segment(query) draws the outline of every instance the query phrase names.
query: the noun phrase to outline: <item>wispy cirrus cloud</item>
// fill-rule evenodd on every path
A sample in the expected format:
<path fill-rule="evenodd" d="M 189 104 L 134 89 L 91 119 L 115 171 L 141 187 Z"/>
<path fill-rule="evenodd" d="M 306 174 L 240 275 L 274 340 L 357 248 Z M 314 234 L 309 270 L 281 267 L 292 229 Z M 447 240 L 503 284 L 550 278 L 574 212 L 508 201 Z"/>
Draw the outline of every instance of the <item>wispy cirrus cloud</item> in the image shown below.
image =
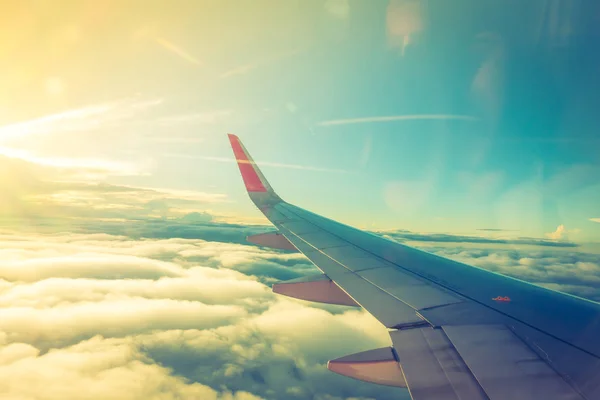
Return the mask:
<path fill-rule="evenodd" d="M 240 65 L 221 73 L 219 77 L 222 79 L 227 78 L 238 75 L 243 75 L 248 73 L 248 72 L 257 68 L 271 63 L 301 53 L 303 49 L 298 48 L 286 51 L 285 51 L 250 62 L 249 63 Z"/>
<path fill-rule="evenodd" d="M 162 37 L 155 38 L 156 43 L 163 47 L 163 48 L 176 55 L 193 65 L 200 66 L 202 65 L 202 62 L 179 45 L 177 45 L 170 41 Z"/>
<path fill-rule="evenodd" d="M 74 157 L 70 158 L 64 157 L 38 156 L 26 150 L 16 149 L 5 147 L 0 147 L 0 155 L 10 158 L 19 159 L 33 164 L 71 171 L 68 175 L 70 178 L 89 179 L 97 179 L 108 175 L 119 176 L 130 176 L 143 174 L 142 169 L 137 165 L 133 163 L 115 161 L 103 159 L 85 158 Z"/>
<path fill-rule="evenodd" d="M 220 109 L 181 114 L 161 113 L 155 115 L 157 107 L 164 103 L 164 98 L 143 98 L 135 96 L 59 112 L 28 120 L 6 125 L 0 127 L 0 143 L 13 143 L 19 139 L 39 134 L 79 133 L 118 127 L 122 128 L 129 127 L 168 126 L 183 124 L 215 124 L 232 115 L 234 110 L 228 109 Z M 138 135 L 146 135 L 145 131 L 138 131 Z M 174 136 L 169 132 L 169 137 Z"/>
<path fill-rule="evenodd" d="M 341 169 L 336 169 L 320 167 L 292 164 L 271 162 L 267 161 L 255 161 L 260 166 L 267 166 L 279 168 L 293 169 L 311 171 L 321 172 L 342 173 L 348 173 L 349 171 Z M 167 154 L 166 156 L 170 157 L 181 158 L 198 159 L 202 160 L 226 163 L 236 163 L 235 159 L 222 157 L 200 156 L 191 155 L 183 154 Z"/>
<path fill-rule="evenodd" d="M 130 97 L 68 110 L 16 123 L 0 126 L 0 142 L 7 143 L 33 135 L 62 133 L 67 132 L 78 132 L 102 129 L 132 119 L 161 104 L 164 100 L 160 98 L 147 99 L 136 97 Z"/>
<path fill-rule="evenodd" d="M 600 218 L 590 218 L 590 221 L 600 223 Z"/>
<path fill-rule="evenodd" d="M 0 141 L 5 141 L 14 138 L 32 135 L 32 134 L 47 133 L 57 129 L 66 130 L 71 130 L 80 129 L 82 122 L 87 120 L 87 118 L 94 117 L 107 113 L 112 109 L 117 106 L 118 102 L 112 102 L 78 108 L 44 116 L 25 121 L 7 125 L 0 127 Z"/>
<path fill-rule="evenodd" d="M 166 113 L 167 108 L 163 107 L 164 99 L 156 97 L 146 98 L 139 96 L 129 97 L 59 112 L 11 124 L 0 126 L 0 155 L 24 160 L 35 164 L 72 170 L 81 169 L 80 175 L 86 178 L 114 175 L 139 175 L 148 173 L 154 165 L 152 155 L 158 144 L 178 145 L 200 143 L 205 139 L 192 132 L 166 130 L 174 126 L 203 125 L 216 125 L 232 114 L 233 110 L 221 109 L 181 114 Z"/>
<path fill-rule="evenodd" d="M 197 123 L 214 124 L 223 120 L 223 118 L 233 115 L 233 110 L 227 109 L 219 109 L 212 111 L 170 115 L 158 118 L 155 122 L 165 125 L 176 124 L 193 124 Z"/>
<path fill-rule="evenodd" d="M 369 123 L 386 122 L 408 120 L 452 120 L 475 121 L 479 119 L 475 117 L 466 115 L 440 114 L 413 114 L 411 115 L 379 116 L 356 118 L 341 119 L 322 121 L 317 123 L 318 126 L 330 126 L 341 125 L 356 124 Z"/>

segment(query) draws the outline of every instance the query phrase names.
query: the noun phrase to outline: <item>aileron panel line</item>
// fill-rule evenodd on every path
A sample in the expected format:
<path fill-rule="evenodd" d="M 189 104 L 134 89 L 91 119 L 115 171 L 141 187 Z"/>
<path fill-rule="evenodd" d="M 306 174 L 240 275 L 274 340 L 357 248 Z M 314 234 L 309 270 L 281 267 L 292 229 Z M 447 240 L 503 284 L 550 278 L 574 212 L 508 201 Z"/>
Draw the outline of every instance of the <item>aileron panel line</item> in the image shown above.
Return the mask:
<path fill-rule="evenodd" d="M 509 329 L 503 325 L 471 325 L 442 327 L 444 331 L 468 367 L 472 372 L 491 400 L 509 399 L 514 400 L 546 399 L 579 400 L 584 399 L 574 389 L 542 360 L 523 342 Z"/>
<path fill-rule="evenodd" d="M 442 330 L 430 328 L 422 328 L 396 331 L 389 333 L 402 366 L 405 378 L 413 400 L 489 400 Z"/>
<path fill-rule="evenodd" d="M 361 277 L 320 251 L 312 247 L 281 226 L 280 231 L 316 266 L 362 307 L 368 311 L 385 326 L 391 328 L 399 325 L 419 323 L 424 322 L 413 309 L 398 299 L 374 285 L 368 283 Z"/>

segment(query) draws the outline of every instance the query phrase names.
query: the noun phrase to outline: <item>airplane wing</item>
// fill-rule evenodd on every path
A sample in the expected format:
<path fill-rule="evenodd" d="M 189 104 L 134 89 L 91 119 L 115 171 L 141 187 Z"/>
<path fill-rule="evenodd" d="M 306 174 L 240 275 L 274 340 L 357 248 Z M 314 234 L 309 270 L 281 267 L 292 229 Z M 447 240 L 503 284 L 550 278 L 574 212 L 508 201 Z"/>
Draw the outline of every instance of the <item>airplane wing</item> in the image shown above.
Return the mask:
<path fill-rule="evenodd" d="M 276 228 L 276 232 L 249 237 L 250 241 L 268 247 L 297 250 L 305 255 L 322 273 L 273 285 L 274 292 L 306 300 L 362 307 L 388 328 L 393 346 L 354 354 L 330 361 L 328 369 L 353 378 L 376 383 L 407 388 L 414 400 L 430 399 L 451 400 L 481 399 L 498 400 L 543 399 L 547 400 L 600 399 L 600 304 L 437 256 L 328 219 L 283 201 L 273 190 L 237 136 L 229 134 L 229 139 L 249 196 Z"/>

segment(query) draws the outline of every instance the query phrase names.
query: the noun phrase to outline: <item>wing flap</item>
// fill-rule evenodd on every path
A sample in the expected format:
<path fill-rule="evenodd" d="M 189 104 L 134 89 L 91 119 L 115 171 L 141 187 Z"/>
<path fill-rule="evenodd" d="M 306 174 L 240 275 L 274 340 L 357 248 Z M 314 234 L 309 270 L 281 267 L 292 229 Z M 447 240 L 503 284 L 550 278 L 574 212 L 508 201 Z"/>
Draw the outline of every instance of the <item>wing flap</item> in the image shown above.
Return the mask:
<path fill-rule="evenodd" d="M 329 361 L 327 365 L 328 369 L 339 374 L 356 379 L 379 384 L 406 388 L 406 383 L 404 379 L 401 367 L 394 354 L 392 348 L 386 347 L 367 351 L 350 355 Z"/>
<path fill-rule="evenodd" d="M 421 328 L 417 329 L 400 330 L 390 333 L 394 348 L 399 358 L 409 390 L 413 400 L 459 400 L 463 399 L 476 400 L 487 400 L 488 398 L 442 330 L 429 328 Z"/>
<path fill-rule="evenodd" d="M 323 274 L 317 274 L 319 275 L 307 276 L 278 283 L 274 284 L 272 288 L 273 292 L 281 294 L 298 299 L 323 303 L 351 306 L 359 306 L 354 300 L 327 276 Z"/>
<path fill-rule="evenodd" d="M 434 287 L 422 280 L 416 279 L 394 267 L 372 269 L 358 272 L 358 274 L 373 284 L 407 303 L 416 310 L 420 310 L 426 308 L 437 307 L 462 302 L 461 298 L 447 291 Z"/>
<path fill-rule="evenodd" d="M 534 399 L 549 399 L 580 400 L 584 398 L 577 392 L 560 376 L 505 325 L 443 326 L 445 333 L 481 386 L 492 400 L 501 399 L 521 400 Z"/>
<path fill-rule="evenodd" d="M 306 255 L 308 259 L 332 280 L 357 303 L 368 311 L 386 327 L 395 327 L 401 325 L 411 325 L 424 322 L 415 312 L 415 311 L 404 303 L 377 287 L 367 282 L 360 276 L 348 270 L 340 264 L 319 251 L 308 251 L 302 249 L 301 240 L 292 235 L 287 238 Z"/>
<path fill-rule="evenodd" d="M 246 237 L 246 240 L 251 243 L 258 244 L 256 245 L 277 249 L 286 250 L 294 252 L 299 252 L 281 233 L 277 232 L 269 232 L 265 233 L 252 235 Z"/>

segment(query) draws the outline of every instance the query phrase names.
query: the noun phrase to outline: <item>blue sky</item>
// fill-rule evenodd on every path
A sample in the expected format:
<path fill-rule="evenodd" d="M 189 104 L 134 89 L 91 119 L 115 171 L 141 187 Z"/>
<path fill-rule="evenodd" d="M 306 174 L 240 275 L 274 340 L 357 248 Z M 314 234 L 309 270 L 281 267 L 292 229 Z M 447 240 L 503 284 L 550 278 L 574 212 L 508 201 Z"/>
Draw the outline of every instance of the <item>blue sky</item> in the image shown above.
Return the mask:
<path fill-rule="evenodd" d="M 479 229 L 507 229 L 495 235 L 550 237 L 578 241 L 597 241 L 600 197 L 597 127 L 598 83 L 592 74 L 600 59 L 588 49 L 597 31 L 572 23 L 584 18 L 575 5 L 559 19 L 551 3 L 523 7 L 519 16 L 492 5 L 439 5 L 427 8 L 423 3 L 402 0 L 374 2 L 331 0 L 290 3 L 263 1 L 257 3 L 207 2 L 179 7 L 82 3 L 48 26 L 46 38 L 34 41 L 26 31 L 15 40 L 33 50 L 24 53 L 10 46 L 4 51 L 23 65 L 5 71 L 8 85 L 0 131 L 0 144 L 5 155 L 65 167 L 111 167 L 98 180 L 136 186 L 225 194 L 229 201 L 214 206 L 210 211 L 260 218 L 244 195 L 226 140 L 226 132 L 238 133 L 283 199 L 351 224 L 374 229 L 404 228 L 416 231 L 477 234 Z M 16 13 L 15 24 L 56 11 L 35 9 Z M 530 23 L 514 25 L 520 18 Z"/>

